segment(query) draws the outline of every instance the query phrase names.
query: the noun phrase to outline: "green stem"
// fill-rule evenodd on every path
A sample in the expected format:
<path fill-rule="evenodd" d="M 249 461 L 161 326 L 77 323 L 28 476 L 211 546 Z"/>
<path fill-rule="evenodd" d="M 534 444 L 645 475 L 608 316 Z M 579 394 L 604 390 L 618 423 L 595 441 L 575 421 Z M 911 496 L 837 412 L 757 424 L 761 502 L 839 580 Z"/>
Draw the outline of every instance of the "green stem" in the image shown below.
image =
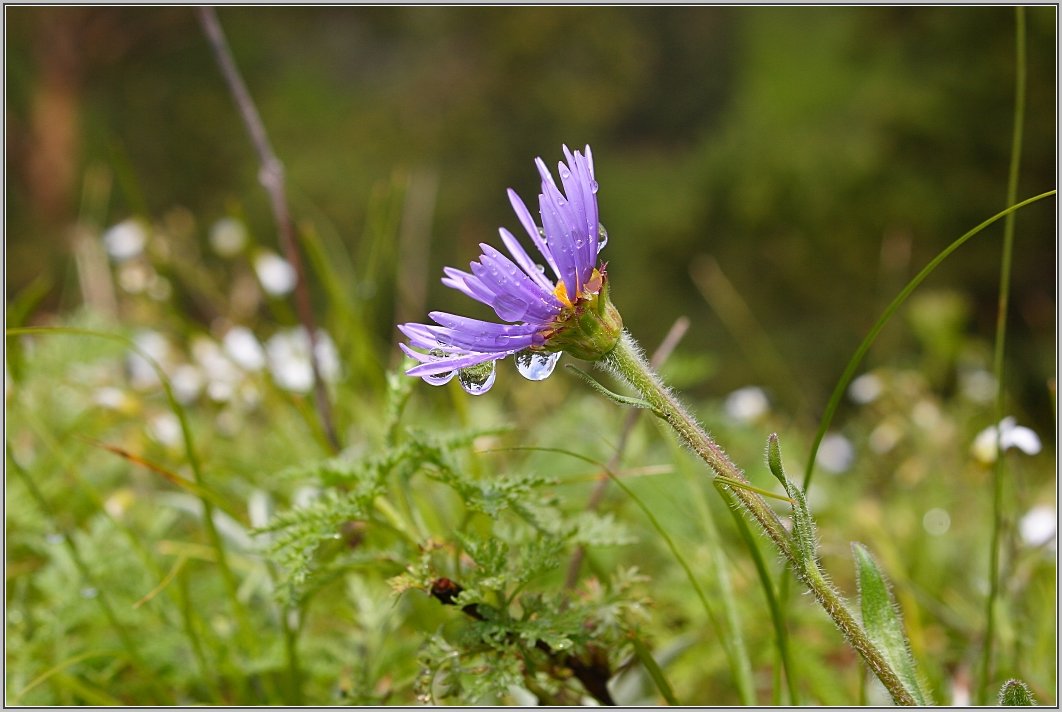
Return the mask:
<path fill-rule="evenodd" d="M 748 484 L 747 478 L 659 378 L 644 359 L 640 348 L 628 333 L 624 332 L 614 349 L 603 359 L 603 363 L 637 390 L 652 406 L 654 411 L 674 429 L 684 443 L 688 446 L 720 477 L 717 482 L 736 498 L 790 563 L 798 578 L 805 583 L 848 641 L 860 654 L 888 691 L 897 704 L 914 706 L 916 701 L 904 686 L 902 680 L 848 609 L 839 593 L 826 579 L 816 562 L 804 560 L 799 554 L 790 536 L 775 513 L 760 496 L 745 487 L 728 484 L 726 480 L 736 480 L 744 485 Z"/>
<path fill-rule="evenodd" d="M 996 459 L 993 471 L 992 498 L 992 528 L 989 558 L 989 591 L 986 602 L 986 630 L 981 662 L 978 701 L 981 705 L 987 703 L 992 667 L 995 627 L 995 608 L 999 593 L 1000 565 L 1000 545 L 1003 511 L 1003 485 L 1005 478 L 1005 460 L 1002 447 L 1002 429 L 999 425 L 1005 416 L 1004 387 L 1005 363 L 1005 348 L 1014 234 L 1014 213 L 1007 215 L 1004 225 L 1004 239 L 1001 265 L 993 369 L 997 385 L 995 401 L 995 420 L 997 424 Z M 1013 204 L 1017 191 L 1023 134 L 1026 77 L 1025 54 L 1025 15 L 1022 7 L 1016 7 L 1016 64 L 1014 118 L 1006 203 Z"/>

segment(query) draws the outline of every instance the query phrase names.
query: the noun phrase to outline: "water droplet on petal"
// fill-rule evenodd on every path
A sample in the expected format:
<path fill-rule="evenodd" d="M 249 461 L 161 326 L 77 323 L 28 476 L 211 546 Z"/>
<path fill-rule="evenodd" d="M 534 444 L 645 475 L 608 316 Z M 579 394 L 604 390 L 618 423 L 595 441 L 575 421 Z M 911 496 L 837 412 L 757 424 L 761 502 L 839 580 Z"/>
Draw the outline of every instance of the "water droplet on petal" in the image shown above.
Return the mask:
<path fill-rule="evenodd" d="M 527 313 L 529 305 L 523 300 L 511 294 L 502 294 L 497 296 L 492 305 L 500 318 L 504 320 L 513 322 L 521 320 Z"/>
<path fill-rule="evenodd" d="M 451 370 L 446 372 L 435 374 L 421 376 L 422 380 L 430 385 L 437 386 L 445 385 L 456 375 L 456 371 Z M 447 358 L 446 353 L 438 349 L 430 349 L 429 354 L 439 359 L 443 359 Z"/>
<path fill-rule="evenodd" d="M 518 371 L 526 378 L 533 381 L 540 381 L 549 377 L 554 370 L 562 352 L 549 353 L 529 350 L 518 352 L 514 357 Z"/>
<path fill-rule="evenodd" d="M 536 264 L 535 266 L 537 270 L 541 273 L 545 274 L 545 266 L 540 264 Z"/>
<path fill-rule="evenodd" d="M 496 377 L 495 361 L 490 361 L 472 367 L 460 370 L 458 374 L 460 384 L 465 391 L 472 395 L 480 395 L 487 392 L 494 384 Z"/>
<path fill-rule="evenodd" d="M 597 193 L 599 188 L 599 183 L 595 180 L 591 180 L 590 184 L 591 192 L 593 193 Z"/>
<path fill-rule="evenodd" d="M 599 241 L 598 248 L 598 254 L 607 245 L 608 241 L 608 234 L 603 224 L 599 223 L 598 232 L 598 237 Z"/>
<path fill-rule="evenodd" d="M 456 375 L 456 371 L 448 371 L 443 373 L 421 376 L 422 380 L 430 385 L 437 386 L 445 385 L 447 383 Z"/>
<path fill-rule="evenodd" d="M 571 174 L 569 170 L 563 167 L 560 171 L 560 175 L 562 179 L 567 179 L 571 177 Z"/>
<path fill-rule="evenodd" d="M 577 238 L 575 241 L 576 248 L 580 248 L 581 249 L 583 247 L 584 241 L 582 238 Z"/>
<path fill-rule="evenodd" d="M 437 343 L 442 346 L 453 346 L 453 337 L 445 333 L 441 333 L 436 335 L 436 339 Z"/>

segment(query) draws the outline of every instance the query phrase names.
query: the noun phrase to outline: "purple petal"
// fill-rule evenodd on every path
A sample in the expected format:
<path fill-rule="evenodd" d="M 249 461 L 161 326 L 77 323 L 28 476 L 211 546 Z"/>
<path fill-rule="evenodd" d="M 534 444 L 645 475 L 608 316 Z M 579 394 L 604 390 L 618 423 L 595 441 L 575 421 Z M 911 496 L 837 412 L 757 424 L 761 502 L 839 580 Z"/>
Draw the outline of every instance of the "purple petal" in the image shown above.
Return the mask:
<path fill-rule="evenodd" d="M 564 282 L 569 300 L 574 300 L 581 285 L 578 273 L 573 241 L 556 214 L 554 206 L 544 193 L 539 198 L 541 215 L 548 245 L 560 271 L 561 278 Z"/>
<path fill-rule="evenodd" d="M 511 203 L 521 223 L 544 258 L 553 271 L 557 279 L 562 279 L 562 274 L 548 246 L 539 233 L 538 228 L 521 198 L 510 188 L 508 194 Z"/>
<path fill-rule="evenodd" d="M 531 259 L 512 233 L 503 227 L 499 229 L 499 233 L 502 239 L 503 243 L 512 255 L 514 259 L 533 281 L 545 290 L 551 293 L 554 287 L 549 282 Z"/>

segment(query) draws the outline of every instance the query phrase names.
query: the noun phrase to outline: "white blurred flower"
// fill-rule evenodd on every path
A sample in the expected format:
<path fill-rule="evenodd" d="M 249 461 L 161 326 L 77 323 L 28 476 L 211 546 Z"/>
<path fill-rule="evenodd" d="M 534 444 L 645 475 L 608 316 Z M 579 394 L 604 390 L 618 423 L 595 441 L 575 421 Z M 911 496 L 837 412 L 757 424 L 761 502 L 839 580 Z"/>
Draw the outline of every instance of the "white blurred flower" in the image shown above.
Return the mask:
<path fill-rule="evenodd" d="M 139 261 L 122 264 L 118 269 L 117 281 L 123 290 L 131 294 L 138 294 L 143 292 L 150 286 L 155 275 L 154 271 L 148 264 Z"/>
<path fill-rule="evenodd" d="M 940 536 L 946 533 L 950 528 L 951 521 L 949 512 L 941 508 L 931 508 L 924 514 L 922 522 L 924 530 L 932 536 Z"/>
<path fill-rule="evenodd" d="M 272 251 L 261 251 L 254 257 L 254 269 L 264 290 L 274 296 L 280 296 L 290 292 L 295 288 L 297 276 L 294 267 L 288 262 Z"/>
<path fill-rule="evenodd" d="M 109 228 L 103 233 L 102 238 L 106 249 L 111 258 L 116 262 L 121 262 L 140 255 L 147 242 L 148 236 L 146 229 L 138 220 L 128 219 Z"/>
<path fill-rule="evenodd" d="M 151 437 L 161 444 L 174 447 L 180 444 L 182 435 L 180 423 L 176 416 L 169 411 L 153 416 L 148 423 L 148 432 Z"/>
<path fill-rule="evenodd" d="M 214 223 L 210 230 L 209 239 L 212 248 L 221 257 L 231 257 L 239 253 L 247 243 L 248 238 L 246 228 L 242 222 L 233 218 L 223 218 Z"/>
<path fill-rule="evenodd" d="M 101 407 L 116 410 L 123 410 L 131 401 L 123 390 L 113 387 L 101 387 L 96 390 L 93 395 L 93 402 Z"/>
<path fill-rule="evenodd" d="M 175 368 L 170 378 L 175 398 L 184 405 L 196 399 L 202 390 L 204 383 L 203 375 L 198 368 L 190 364 L 181 364 Z"/>
<path fill-rule="evenodd" d="M 872 402 L 880 396 L 884 389 L 884 385 L 881 378 L 877 375 L 873 373 L 866 373 L 854 379 L 850 384 L 848 390 L 848 395 L 854 402 L 864 405 Z"/>
<path fill-rule="evenodd" d="M 842 473 L 850 468 L 855 457 L 854 448 L 847 438 L 838 433 L 827 433 L 821 441 L 816 458 L 816 463 L 828 472 L 836 474 Z"/>
<path fill-rule="evenodd" d="M 929 431 L 933 429 L 940 423 L 941 417 L 941 411 L 937 404 L 931 400 L 927 399 L 921 399 L 911 408 L 911 418 L 915 425 L 925 431 Z"/>
<path fill-rule="evenodd" d="M 1000 422 L 998 430 L 996 426 L 990 426 L 979 433 L 974 440 L 971 450 L 975 458 L 986 464 L 994 462 L 997 456 L 996 443 L 998 437 L 1004 451 L 1012 448 L 1016 448 L 1029 455 L 1035 455 L 1041 451 L 1041 441 L 1034 431 L 1026 427 L 1017 425 L 1014 417 L 1006 417 Z"/>
<path fill-rule="evenodd" d="M 234 362 L 247 371 L 260 371 L 265 365 L 266 359 L 264 351 L 260 343 L 251 330 L 242 326 L 237 326 L 230 329 L 223 338 L 223 344 L 225 351 Z"/>
<path fill-rule="evenodd" d="M 137 334 L 134 338 L 134 342 L 138 348 L 162 367 L 164 372 L 172 362 L 173 358 L 173 351 L 169 341 L 166 336 L 159 332 L 153 331 L 144 331 Z M 137 352 L 131 352 L 128 358 L 128 366 L 130 373 L 130 379 L 134 387 L 140 389 L 150 388 L 159 384 L 159 379 L 151 363 Z"/>
<path fill-rule="evenodd" d="M 884 454 L 891 450 L 899 443 L 903 436 L 904 432 L 902 427 L 892 420 L 885 420 L 876 427 L 870 434 L 868 440 L 869 445 L 873 451 L 879 454 Z"/>
<path fill-rule="evenodd" d="M 1037 547 L 1047 544 L 1056 538 L 1058 517 L 1056 512 L 1052 507 L 1045 505 L 1039 505 L 1034 507 L 1025 514 L 1020 521 L 1019 528 L 1022 540 L 1030 547 Z"/>
<path fill-rule="evenodd" d="M 266 345 L 270 371 L 278 386 L 286 390 L 305 393 L 310 391 L 313 385 L 313 372 L 310 357 L 309 339 L 305 330 L 300 327 L 280 332 L 269 339 Z M 334 381 L 339 372 L 339 359 L 334 343 L 326 332 L 319 329 L 316 333 L 316 352 L 322 379 L 326 381 Z"/>
<path fill-rule="evenodd" d="M 225 402 L 231 399 L 243 375 L 239 368 L 225 354 L 220 346 L 208 336 L 201 335 L 194 338 L 191 345 L 191 350 L 193 357 L 200 367 L 206 381 L 206 392 L 211 399 L 217 402 Z"/>
<path fill-rule="evenodd" d="M 730 417 L 739 422 L 747 423 L 755 421 L 769 410 L 769 402 L 765 393 L 761 388 L 754 386 L 748 386 L 734 391 L 727 396 L 725 403 L 725 410 Z"/>
<path fill-rule="evenodd" d="M 989 403 L 994 399 L 997 388 L 997 382 L 993 374 L 983 368 L 974 370 L 962 371 L 959 375 L 959 388 L 963 396 L 976 403 Z"/>

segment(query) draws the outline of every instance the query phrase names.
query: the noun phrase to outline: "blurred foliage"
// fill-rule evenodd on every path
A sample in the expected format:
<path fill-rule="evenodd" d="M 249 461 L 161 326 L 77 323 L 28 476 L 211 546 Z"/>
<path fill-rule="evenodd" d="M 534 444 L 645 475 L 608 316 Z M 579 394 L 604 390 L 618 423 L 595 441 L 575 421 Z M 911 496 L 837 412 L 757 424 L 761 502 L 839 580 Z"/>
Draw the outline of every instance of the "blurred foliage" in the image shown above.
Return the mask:
<path fill-rule="evenodd" d="M 503 187 L 534 195 L 533 156 L 554 159 L 562 142 L 595 147 L 602 181 L 601 211 L 613 239 L 608 254 L 624 318 L 647 341 L 659 340 L 667 327 L 655 314 L 688 314 L 699 324 L 689 342 L 721 353 L 726 364 L 702 392 L 766 379 L 742 359 L 737 335 L 725 333 L 689 276 L 699 254 L 712 254 L 801 376 L 802 398 L 790 407 L 813 411 L 840 365 L 899 284 L 957 236 L 1003 206 L 1013 91 L 1013 17 L 1009 8 L 650 8 L 395 8 L 223 8 L 219 14 L 290 179 L 296 218 L 334 236 L 359 267 L 372 231 L 372 195 L 428 174 L 438 181 L 427 226 L 415 237 L 425 261 L 410 278 L 430 282 L 430 303 L 462 307 L 463 298 L 437 284 L 441 264 L 462 264 L 500 225 L 515 226 Z M 8 13 L 9 298 L 43 273 L 53 278 L 50 309 L 78 302 L 68 265 L 71 224 L 111 224 L 131 215 L 151 217 L 180 206 L 196 217 L 193 233 L 203 243 L 209 223 L 226 214 L 242 215 L 264 242 L 274 233 L 249 143 L 189 8 L 21 8 Z M 1022 397 L 1045 407 L 1042 386 L 1052 368 L 1053 283 L 1054 214 L 1046 204 L 1018 215 L 1011 350 Z M 1054 8 L 1029 8 L 1029 103 L 1019 197 L 1054 185 Z M 999 226 L 950 259 L 933 282 L 962 292 L 971 309 L 971 329 L 992 334 Z M 383 349 L 396 338 L 387 306 L 371 322 Z M 92 201 L 91 171 L 109 173 L 112 189 Z M 386 284 L 374 284 L 376 301 L 392 298 Z"/>
<path fill-rule="evenodd" d="M 506 364 L 487 398 L 396 377 L 395 320 L 420 319 L 430 307 L 476 313 L 468 301 L 437 284 L 442 265 L 463 265 L 500 225 L 515 226 L 503 188 L 534 195 L 533 156 L 556 161 L 561 143 L 594 146 L 615 300 L 632 332 L 650 349 L 681 314 L 695 325 L 663 371 L 759 487 L 775 486 L 761 460 L 767 433 L 781 432 L 797 472 L 826 396 L 861 337 L 910 276 L 960 234 L 1003 207 L 1013 102 L 1014 10 L 1000 7 L 851 8 L 577 7 L 220 8 L 219 15 L 287 173 L 319 322 L 335 346 L 328 381 L 344 452 L 330 452 L 307 393 L 282 374 L 305 367 L 287 294 L 270 291 L 256 265 L 279 247 L 251 148 L 190 8 L 7 8 L 7 325 L 60 324 L 131 337 L 161 363 L 187 416 L 207 495 L 189 486 L 191 454 L 159 385 L 125 347 L 106 339 L 60 332 L 7 339 L 7 702 L 19 704 L 239 704 L 479 702 L 580 701 L 571 663 L 545 653 L 539 642 L 609 668 L 618 703 L 653 704 L 662 699 L 633 652 L 644 641 L 683 703 L 737 704 L 730 662 L 682 570 L 632 499 L 611 488 L 597 516 L 583 510 L 602 467 L 614 454 L 625 414 L 561 371 L 543 383 L 526 383 Z M 997 225 L 949 258 L 883 333 L 839 414 L 808 501 L 817 521 L 823 567 L 850 598 L 855 590 L 848 542 L 864 541 L 892 585 L 913 653 L 936 703 L 962 702 L 979 654 L 989 542 L 990 470 L 970 446 L 992 420 L 991 354 L 1002 228 Z M 1025 531 L 1032 513 L 1054 501 L 1055 211 L 1043 203 L 1018 213 L 1006 385 L 1007 410 L 1044 439 L 1038 455 L 1009 451 L 996 675 L 1024 679 L 1039 701 L 1055 702 L 1055 537 Z M 668 529 L 712 599 L 728 598 L 764 703 L 782 701 L 773 636 L 753 564 L 701 468 L 644 415 L 616 471 Z M 1029 88 L 1020 198 L 1055 187 L 1055 8 L 1028 8 Z M 792 595 L 788 615 L 803 703 L 853 704 L 865 683 L 857 660 L 818 608 Z M 753 382 L 767 392 L 764 409 L 738 412 L 726 394 Z M 589 545 L 578 589 L 565 591 L 561 573 L 575 543 Z M 116 226 L 133 227 L 143 249 L 119 258 L 105 248 Z M 454 605 L 428 594 L 441 576 L 464 586 Z M 223 546 L 213 546 L 203 519 L 205 500 L 222 503 L 213 519 Z M 247 352 L 229 342 L 238 326 L 259 346 Z M 490 605 L 486 621 L 462 609 Z M 154 466 L 108 452 L 102 441 Z M 237 586 L 228 590 L 222 554 Z"/>

